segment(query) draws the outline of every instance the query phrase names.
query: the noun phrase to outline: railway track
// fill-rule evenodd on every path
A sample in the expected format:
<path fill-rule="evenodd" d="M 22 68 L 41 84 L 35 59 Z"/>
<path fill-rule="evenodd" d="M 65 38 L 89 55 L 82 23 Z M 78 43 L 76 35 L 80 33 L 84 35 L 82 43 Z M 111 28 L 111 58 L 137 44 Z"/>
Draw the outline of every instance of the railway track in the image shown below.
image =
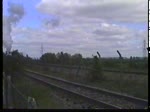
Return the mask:
<path fill-rule="evenodd" d="M 102 103 L 104 107 L 110 109 L 110 108 L 121 109 L 143 109 L 148 106 L 148 101 L 146 100 L 134 97 L 120 94 L 120 93 L 113 92 L 106 90 L 98 88 L 85 85 L 68 81 L 60 78 L 58 78 L 48 75 L 43 74 L 29 70 L 25 70 L 28 75 L 29 76 L 33 78 L 39 78 L 37 79 L 47 83 L 51 83 L 51 85 L 56 86 L 58 87 L 56 88 L 66 89 L 64 90 L 69 91 L 82 96 L 87 97 L 87 99 L 91 99 L 91 100 L 95 101 L 95 104 L 99 102 L 100 103 Z"/>
<path fill-rule="evenodd" d="M 78 109 L 79 108 L 83 109 L 81 108 L 89 109 L 93 108 L 100 109 L 121 109 L 120 107 L 109 104 L 106 103 L 92 98 L 83 94 L 81 94 L 75 91 L 73 91 L 66 87 L 61 86 L 49 80 L 45 80 L 48 78 L 46 77 L 42 77 L 36 75 L 38 74 L 32 73 L 28 71 L 29 72 L 25 75 L 47 86 L 49 86 L 54 89 L 56 94 L 61 95 L 59 96 L 63 95 L 63 97 L 67 97 L 67 99 L 68 101 L 71 96 L 71 100 L 74 100 L 73 103 L 78 105 Z"/>

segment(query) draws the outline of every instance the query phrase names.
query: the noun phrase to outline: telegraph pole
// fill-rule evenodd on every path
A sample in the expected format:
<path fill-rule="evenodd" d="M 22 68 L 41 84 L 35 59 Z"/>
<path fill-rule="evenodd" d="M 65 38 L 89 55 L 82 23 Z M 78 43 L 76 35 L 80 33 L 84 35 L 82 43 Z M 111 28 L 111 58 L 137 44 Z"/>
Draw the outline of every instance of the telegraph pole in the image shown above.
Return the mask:
<path fill-rule="evenodd" d="M 43 44 L 41 44 L 41 56 L 43 55 L 43 51 L 44 47 L 43 49 Z"/>
<path fill-rule="evenodd" d="M 143 57 L 146 57 L 146 40 L 144 40 L 143 43 Z"/>

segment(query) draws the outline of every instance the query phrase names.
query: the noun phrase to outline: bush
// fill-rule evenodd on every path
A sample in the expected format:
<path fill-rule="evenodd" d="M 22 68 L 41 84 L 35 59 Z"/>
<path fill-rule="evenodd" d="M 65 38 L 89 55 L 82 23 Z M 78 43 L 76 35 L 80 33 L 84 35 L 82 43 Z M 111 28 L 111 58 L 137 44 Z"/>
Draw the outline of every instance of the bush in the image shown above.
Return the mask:
<path fill-rule="evenodd" d="M 6 74 L 12 74 L 18 72 L 22 72 L 24 67 L 23 62 L 23 58 L 22 54 L 21 54 L 16 50 L 14 51 L 10 54 L 7 54 L 3 56 L 3 68 L 4 66 L 3 70 L 4 70 Z"/>
<path fill-rule="evenodd" d="M 97 56 L 94 56 L 92 67 L 92 70 L 89 72 L 88 77 L 89 80 L 92 81 L 100 80 L 100 81 L 104 78 L 103 75 L 102 71 L 102 67 L 100 59 L 97 58 Z"/>

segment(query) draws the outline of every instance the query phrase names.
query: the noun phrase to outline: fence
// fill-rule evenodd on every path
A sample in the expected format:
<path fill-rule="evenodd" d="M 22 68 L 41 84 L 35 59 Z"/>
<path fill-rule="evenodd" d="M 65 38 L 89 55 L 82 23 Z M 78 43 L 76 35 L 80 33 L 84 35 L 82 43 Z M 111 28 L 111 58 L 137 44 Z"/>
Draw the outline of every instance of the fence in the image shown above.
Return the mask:
<path fill-rule="evenodd" d="M 34 98 L 25 95 L 20 91 L 19 90 L 11 81 L 11 77 L 9 74 L 6 78 L 5 73 L 3 73 L 3 108 L 5 109 L 9 108 L 8 109 L 16 108 L 27 109 L 35 109 L 37 108 L 37 104 Z"/>

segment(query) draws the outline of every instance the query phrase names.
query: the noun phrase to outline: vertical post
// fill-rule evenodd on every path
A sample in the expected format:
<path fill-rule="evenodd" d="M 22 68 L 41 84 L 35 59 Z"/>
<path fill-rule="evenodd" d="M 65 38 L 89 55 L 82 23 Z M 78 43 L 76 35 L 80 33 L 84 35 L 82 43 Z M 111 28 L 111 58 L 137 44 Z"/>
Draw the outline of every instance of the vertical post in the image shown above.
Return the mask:
<path fill-rule="evenodd" d="M 123 58 L 120 52 L 119 51 L 118 49 L 117 52 L 119 55 L 119 61 L 121 68 L 121 72 L 124 68 L 123 67 Z M 121 82 L 120 83 L 119 88 L 120 86 L 120 92 L 122 92 Z M 121 75 L 120 73 L 119 77 L 120 75 L 119 79 L 120 78 L 121 81 Z"/>
<path fill-rule="evenodd" d="M 7 74 L 4 73 L 4 84 L 5 82 L 4 88 L 5 86 L 4 92 L 6 100 L 6 108 L 8 108 L 8 87 Z"/>
<path fill-rule="evenodd" d="M 4 71 L 3 74 L 3 108 L 6 108 L 7 107 L 6 96 L 6 79 Z"/>
<path fill-rule="evenodd" d="M 76 72 L 76 79 L 78 77 L 81 67 L 81 65 L 79 65 Z"/>
<path fill-rule="evenodd" d="M 122 60 L 123 59 L 119 58 L 119 63 L 121 67 L 120 71 L 121 69 L 121 72 L 119 74 L 119 82 L 120 80 L 119 85 L 120 93 L 122 93 L 122 89 L 121 85 L 122 81 L 121 79 L 121 75 L 123 75 L 123 71 L 122 73 L 123 69 L 123 65 Z"/>
<path fill-rule="evenodd" d="M 10 109 L 14 108 L 12 106 L 12 94 L 11 81 L 11 76 L 7 76 L 8 89 L 7 93 L 8 91 L 7 95 L 9 96 L 7 96 L 8 104 L 8 108 Z"/>
<path fill-rule="evenodd" d="M 41 44 L 41 57 L 43 54 L 43 44 Z"/>
<path fill-rule="evenodd" d="M 122 93 L 121 80 L 122 71 L 119 75 L 119 80 L 120 78 L 119 82 L 120 81 L 119 85 L 120 91 L 120 93 Z"/>
<path fill-rule="evenodd" d="M 144 40 L 143 43 L 143 58 L 147 57 L 146 56 L 146 40 Z"/>

